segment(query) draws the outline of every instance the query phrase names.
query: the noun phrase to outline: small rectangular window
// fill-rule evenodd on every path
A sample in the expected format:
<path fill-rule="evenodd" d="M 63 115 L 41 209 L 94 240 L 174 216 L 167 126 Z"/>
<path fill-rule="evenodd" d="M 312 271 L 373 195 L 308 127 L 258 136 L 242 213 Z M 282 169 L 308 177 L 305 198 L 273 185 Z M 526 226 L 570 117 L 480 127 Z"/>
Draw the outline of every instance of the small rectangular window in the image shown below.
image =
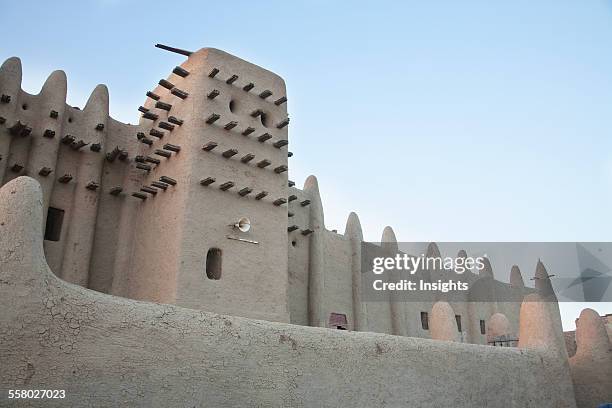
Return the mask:
<path fill-rule="evenodd" d="M 421 312 L 421 322 L 423 330 L 429 330 L 428 317 L 428 313 L 426 312 Z"/>
<path fill-rule="evenodd" d="M 65 211 L 60 209 L 49 207 L 48 210 L 46 222 L 44 239 L 50 241 L 60 241 L 64 215 Z"/>
<path fill-rule="evenodd" d="M 348 325 L 347 322 L 347 318 L 345 314 L 335 313 L 331 313 L 329 319 L 329 327 L 341 330 L 347 330 Z"/>
<path fill-rule="evenodd" d="M 458 331 L 461 333 L 462 331 L 461 316 L 459 315 L 455 315 L 456 320 L 457 324 Z"/>
<path fill-rule="evenodd" d="M 218 280 L 221 278 L 222 270 L 222 253 L 221 249 L 215 248 L 210 248 L 207 253 L 206 260 L 206 274 L 209 279 L 214 280 Z"/>
<path fill-rule="evenodd" d="M 485 335 L 486 333 L 485 320 L 480 320 L 480 331 L 482 335 Z"/>

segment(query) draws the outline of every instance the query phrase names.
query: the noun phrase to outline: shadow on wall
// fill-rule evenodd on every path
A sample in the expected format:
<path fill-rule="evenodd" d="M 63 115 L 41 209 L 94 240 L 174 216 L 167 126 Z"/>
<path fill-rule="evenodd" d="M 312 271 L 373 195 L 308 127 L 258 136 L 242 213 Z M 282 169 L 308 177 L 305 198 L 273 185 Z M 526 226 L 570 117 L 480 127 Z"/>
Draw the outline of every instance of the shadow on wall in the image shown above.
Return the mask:
<path fill-rule="evenodd" d="M 42 247 L 43 206 L 40 186 L 32 179 L 20 176 L 0 189 L 0 328 L 0 350 L 11 350 L 0 354 L 0 388 L 14 389 L 27 388 L 66 389 L 66 398 L 56 405 L 85 406 L 170 406 L 203 405 L 220 407 L 289 406 L 318 407 L 322 406 L 397 407 L 409 405 L 423 407 L 453 406 L 457 407 L 512 406 L 529 407 L 576 407 L 564 344 L 558 332 L 552 307 L 533 294 L 521 307 L 519 348 L 502 348 L 378 334 L 332 330 L 226 316 L 172 306 L 142 302 L 106 295 L 64 282 L 52 274 L 46 264 Z M 454 322 L 442 303 L 439 314 Z M 442 388 L 431 384 L 446 384 Z"/>

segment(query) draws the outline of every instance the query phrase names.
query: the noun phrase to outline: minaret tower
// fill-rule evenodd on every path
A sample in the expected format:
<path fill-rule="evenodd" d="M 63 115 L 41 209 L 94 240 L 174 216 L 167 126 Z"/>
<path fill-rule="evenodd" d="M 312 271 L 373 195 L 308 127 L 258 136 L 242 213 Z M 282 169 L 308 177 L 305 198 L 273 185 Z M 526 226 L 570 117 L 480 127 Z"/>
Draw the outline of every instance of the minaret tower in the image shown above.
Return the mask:
<path fill-rule="evenodd" d="M 285 83 L 280 77 L 264 69 L 216 49 L 205 48 L 189 54 L 187 60 L 148 94 L 148 100 L 142 108 L 141 126 L 149 126 L 144 136 L 154 141 L 153 150 L 169 145 L 179 150 L 168 158 L 160 157 L 164 164 L 151 171 L 151 179 L 158 179 L 157 169 L 177 183 L 164 193 L 147 199 L 147 204 L 139 214 L 140 220 L 136 237 L 143 237 L 135 246 L 135 258 L 140 259 L 133 272 L 138 285 L 129 288 L 130 297 L 150 298 L 151 293 L 159 292 L 157 300 L 193 308 L 276 321 L 288 321 L 287 294 L 287 167 L 288 122 Z"/>

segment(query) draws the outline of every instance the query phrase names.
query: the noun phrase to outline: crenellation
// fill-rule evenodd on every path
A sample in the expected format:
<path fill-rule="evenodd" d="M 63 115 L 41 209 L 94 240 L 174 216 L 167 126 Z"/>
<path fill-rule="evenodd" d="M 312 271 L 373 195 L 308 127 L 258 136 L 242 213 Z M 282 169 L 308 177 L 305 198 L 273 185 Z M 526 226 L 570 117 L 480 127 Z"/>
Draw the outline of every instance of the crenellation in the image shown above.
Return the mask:
<path fill-rule="evenodd" d="M 89 268 L 93 246 L 100 192 L 97 186 L 95 189 L 83 188 L 76 189 L 74 193 L 74 203 L 89 202 L 88 206 L 74 205 L 71 211 L 71 216 L 79 222 L 71 222 L 67 227 L 67 233 L 61 270 L 62 279 L 86 287 L 89 279 Z M 95 130 L 95 124 L 107 124 L 109 115 L 109 95 L 106 86 L 98 85 L 91 94 L 82 112 L 79 127 L 79 134 L 83 139 L 76 143 L 83 146 L 95 142 L 101 143 L 104 151 L 106 140 L 107 128 L 100 130 Z M 98 186 L 103 184 L 102 175 L 105 161 L 103 156 L 94 152 L 82 151 L 79 155 L 75 180 L 77 185 Z"/>
<path fill-rule="evenodd" d="M 511 269 L 510 278 L 510 284 L 512 287 L 519 288 L 524 288 L 525 284 L 520 270 L 518 266 L 517 265 L 513 265 Z"/>
<path fill-rule="evenodd" d="M 450 304 L 444 301 L 438 301 L 432 307 L 429 326 L 432 339 L 453 342 L 459 342 L 459 333 L 454 311 Z"/>
<path fill-rule="evenodd" d="M 224 316 L 221 326 L 235 323 L 234 331 L 246 330 L 243 344 L 252 330 L 271 330 L 271 350 L 278 350 L 278 332 L 292 332 L 279 337 L 298 364 L 302 354 L 322 350 L 335 365 L 359 359 L 348 368 L 361 367 L 370 354 L 398 365 L 394 368 L 411 372 L 399 353 L 406 351 L 418 368 L 437 358 L 440 351 L 450 352 L 456 364 L 446 368 L 455 374 L 490 364 L 499 377 L 507 378 L 507 362 L 521 375 L 515 385 L 551 390 L 547 399 L 523 398 L 526 405 L 572 400 L 571 371 L 580 400 L 608 398 L 610 392 L 600 378 L 609 378 L 610 345 L 601 318 L 593 311 L 582 312 L 576 333 L 577 351 L 568 364 L 556 300 L 547 269 L 540 260 L 535 267 L 535 290 L 526 286 L 518 266 L 512 266 L 509 283 L 497 281 L 489 259 L 478 275 L 468 270 L 462 277 L 474 290 L 457 300 L 439 292 L 421 301 L 407 301 L 393 292 L 386 300 L 375 302 L 362 300 L 362 250 L 384 257 L 399 253 L 397 236 L 391 226 L 384 227 L 380 245 L 365 242 L 358 214 L 350 212 L 344 234 L 326 228 L 318 180 L 310 175 L 300 190 L 288 177 L 290 152 L 281 149 L 289 144 L 286 88 L 282 77 L 219 50 L 207 48 L 193 52 L 162 46 L 187 58 L 145 95 L 138 126 L 125 124 L 110 118 L 106 86 L 96 86 L 83 110 L 66 105 L 66 77 L 62 71 L 53 72 L 37 96 L 21 91 L 21 62 L 14 57 L 0 66 L 0 184 L 12 185 L 32 205 L 14 210 L 18 216 L 29 215 L 22 223 L 9 219 L 10 230 L 45 248 L 35 265 L 47 263 L 55 275 L 66 281 L 114 296 L 160 303 L 175 315 L 187 315 L 190 309 L 199 309 L 196 321 L 205 321 L 207 311 L 250 318 L 230 321 Z M 118 322 L 142 314 L 143 304 L 97 295 L 95 304 L 111 303 L 131 309 Z M 59 232 L 42 240 L 40 219 L 61 216 Z M 51 291 L 89 299 L 93 293 L 65 284 Z M 444 270 L 418 270 L 417 275 L 427 283 L 446 277 Z M 145 330 L 161 344 L 167 344 L 168 325 L 161 334 L 154 326 Z M 346 337 L 339 332 L 310 329 L 295 325 L 364 332 Z M 29 244 L 15 248 L 24 259 L 35 258 Z M 13 197 L 0 189 L 0 207 L 6 210 Z M 427 246 L 427 256 L 442 256 L 439 246 L 433 242 Z M 355 353 L 334 359 L 347 343 Z M 32 181 L 19 175 L 34 177 L 41 186 L 39 200 Z M 487 377 L 496 391 L 505 380 Z M 194 328 L 180 332 L 181 339 L 189 337 Z M 193 344 L 210 343 L 206 334 Z M 468 258 L 467 252 L 461 249 L 456 257 Z M 41 287 L 57 280 L 45 277 Z M 135 327 L 147 320 L 143 314 Z M 35 277 L 27 276 L 28 282 L 38 282 Z"/>
<path fill-rule="evenodd" d="M 576 345 L 576 350 L 574 355 L 570 357 L 569 362 L 578 408 L 584 408 L 596 406 L 603 401 L 612 401 L 612 387 L 610 387 L 610 379 L 612 379 L 612 341 L 606 330 L 604 318 L 592 309 L 584 309 L 576 321 L 575 341 Z"/>
<path fill-rule="evenodd" d="M 108 92 L 104 86 L 97 87 L 82 111 L 65 104 L 66 79 L 62 71 L 54 72 L 38 97 L 20 91 L 21 68 L 17 59 L 6 61 L 0 73 L 0 92 L 13 98 L 0 106 L 0 112 L 12 126 L 0 127 L 0 131 L 17 135 L 0 141 L 8 167 L 38 177 L 47 201 L 44 206 L 64 210 L 66 223 L 57 242 L 44 241 L 51 268 L 63 279 L 107 293 L 259 318 L 328 327 L 331 313 L 346 316 L 348 329 L 428 337 L 430 333 L 420 327 L 419 314 L 402 302 L 375 304 L 360 301 L 361 269 L 359 262 L 363 238 L 357 214 L 350 213 L 344 235 L 326 231 L 317 179 L 309 176 L 301 190 L 287 178 L 289 153 L 280 150 L 289 144 L 286 88 L 283 79 L 270 72 L 213 48 L 194 52 L 146 95 L 139 125 L 126 125 L 108 116 Z M 478 322 L 484 320 L 486 324 L 495 313 L 504 313 L 515 326 L 518 310 L 494 303 L 472 307 L 449 303 L 449 307 L 467 322 L 459 340 L 486 344 Z M 472 281 L 479 281 L 485 291 L 528 290 L 513 267 L 510 286 L 494 281 L 490 263 L 481 276 L 467 274 Z M 203 272 L 206 250 L 218 247 L 223 253 L 225 276 L 213 282 Z M 374 251 L 396 251 L 397 241 L 391 228 L 385 228 L 383 245 Z M 238 271 L 247 270 L 244 259 L 257 259 L 256 280 L 245 282 Z M 224 302 L 222 294 L 234 293 L 236 285 L 245 285 L 235 305 Z M 244 233 L 233 226 L 242 216 L 251 219 L 251 229 Z M 444 296 L 429 303 L 410 305 L 428 313 Z M 161 245 L 168 248 L 169 256 L 153 255 Z M 427 251 L 440 253 L 434 243 Z M 170 210 L 172 217 L 157 217 Z M 156 220 L 142 224 L 141 219 Z M 261 293 L 255 299 L 249 293 Z"/>

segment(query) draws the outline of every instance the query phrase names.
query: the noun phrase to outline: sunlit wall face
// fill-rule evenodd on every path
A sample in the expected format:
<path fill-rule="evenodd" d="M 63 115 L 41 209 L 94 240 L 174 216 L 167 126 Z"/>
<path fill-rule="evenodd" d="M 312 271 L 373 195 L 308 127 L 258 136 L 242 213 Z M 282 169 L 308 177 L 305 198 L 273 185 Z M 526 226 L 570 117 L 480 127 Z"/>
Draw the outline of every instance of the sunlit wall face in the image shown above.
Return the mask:
<path fill-rule="evenodd" d="M 1 6 L 5 24 L 0 59 L 15 55 L 23 58 L 25 90 L 37 94 L 48 73 L 57 68 L 67 70 L 69 103 L 82 107 L 96 83 L 108 83 L 113 117 L 135 124 L 145 92 L 182 58 L 153 48 L 156 41 L 191 50 L 206 46 L 221 48 L 280 74 L 287 81 L 291 140 L 290 178 L 300 185 L 309 173 L 318 174 L 328 228 L 343 230 L 349 211 L 359 213 L 366 240 L 377 241 L 385 225 L 392 225 L 400 241 L 610 241 L 612 192 L 612 146 L 610 114 L 612 107 L 612 9 L 610 2 L 530 1 L 496 2 L 331 2 L 319 1 L 304 3 L 273 1 L 255 7 L 244 1 L 214 4 L 214 12 L 202 12 L 205 6 L 196 1 L 181 1 L 180 25 L 160 18 L 160 8 L 113 0 L 45 3 L 6 2 Z M 561 305 L 569 329 L 579 310 Z M 595 306 L 600 313 L 612 311 L 612 304 Z M 237 17 L 236 10 L 248 10 L 247 16 Z"/>

